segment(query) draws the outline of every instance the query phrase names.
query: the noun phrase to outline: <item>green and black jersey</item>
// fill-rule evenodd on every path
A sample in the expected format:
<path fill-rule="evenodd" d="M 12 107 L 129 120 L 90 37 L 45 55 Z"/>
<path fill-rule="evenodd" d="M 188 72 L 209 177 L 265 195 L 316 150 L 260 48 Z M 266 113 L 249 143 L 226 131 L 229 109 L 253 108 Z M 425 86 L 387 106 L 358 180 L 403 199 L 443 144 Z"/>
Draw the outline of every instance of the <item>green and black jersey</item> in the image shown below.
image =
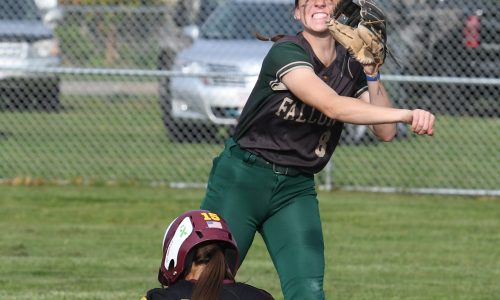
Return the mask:
<path fill-rule="evenodd" d="M 256 84 L 241 114 L 234 136 L 240 147 L 259 155 L 272 163 L 295 168 L 309 174 L 314 174 L 322 170 L 329 160 L 339 140 L 344 123 L 329 118 L 318 110 L 304 103 L 289 91 L 281 80 L 284 75 L 296 68 L 310 68 L 340 95 L 352 97 L 357 97 L 367 90 L 366 78 L 360 63 L 350 58 L 345 48 L 338 43 L 336 47 L 337 55 L 333 63 L 329 66 L 324 66 L 315 55 L 311 47 L 301 33 L 295 36 L 286 36 L 275 43 L 265 58 Z"/>

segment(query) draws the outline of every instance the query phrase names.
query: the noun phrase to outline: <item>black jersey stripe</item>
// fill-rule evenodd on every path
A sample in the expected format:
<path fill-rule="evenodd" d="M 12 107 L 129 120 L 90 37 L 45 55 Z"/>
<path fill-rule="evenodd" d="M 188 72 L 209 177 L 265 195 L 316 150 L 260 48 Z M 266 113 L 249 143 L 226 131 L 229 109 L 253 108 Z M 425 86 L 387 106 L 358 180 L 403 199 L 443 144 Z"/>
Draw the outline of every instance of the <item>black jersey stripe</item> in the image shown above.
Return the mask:
<path fill-rule="evenodd" d="M 354 96 L 357 98 L 358 98 L 366 91 L 368 91 L 368 86 L 363 86 L 362 88 L 357 91 L 356 91 Z"/>

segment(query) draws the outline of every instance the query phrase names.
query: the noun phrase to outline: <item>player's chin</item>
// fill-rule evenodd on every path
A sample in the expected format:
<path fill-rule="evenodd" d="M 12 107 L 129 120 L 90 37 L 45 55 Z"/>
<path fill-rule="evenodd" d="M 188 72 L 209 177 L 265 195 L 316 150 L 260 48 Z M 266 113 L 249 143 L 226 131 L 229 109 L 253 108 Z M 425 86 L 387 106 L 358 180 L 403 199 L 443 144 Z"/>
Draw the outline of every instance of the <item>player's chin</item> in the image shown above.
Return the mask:
<path fill-rule="evenodd" d="M 333 38 L 330 33 L 326 24 L 323 26 L 312 27 L 305 30 L 309 32 L 309 33 L 315 36 L 322 37 L 331 37 Z"/>
<path fill-rule="evenodd" d="M 319 32 L 327 30 L 328 28 L 327 24 L 329 20 L 328 18 L 314 19 L 311 18 L 307 23 L 307 26 L 309 30 Z"/>
<path fill-rule="evenodd" d="M 324 20 L 326 21 L 319 22 L 313 26 L 313 29 L 318 32 L 324 32 L 328 30 L 328 26 L 327 24 L 328 20 Z"/>

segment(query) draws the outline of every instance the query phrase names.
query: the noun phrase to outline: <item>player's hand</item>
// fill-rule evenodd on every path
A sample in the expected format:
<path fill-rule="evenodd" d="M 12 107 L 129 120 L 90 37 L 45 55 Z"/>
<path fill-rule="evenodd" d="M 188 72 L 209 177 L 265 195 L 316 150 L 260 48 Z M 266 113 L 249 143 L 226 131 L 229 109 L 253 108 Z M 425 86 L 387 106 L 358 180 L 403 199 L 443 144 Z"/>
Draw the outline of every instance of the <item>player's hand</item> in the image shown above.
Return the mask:
<path fill-rule="evenodd" d="M 406 120 L 405 120 L 407 124 L 411 125 L 411 130 L 415 133 L 421 135 L 428 135 L 432 136 L 434 134 L 434 130 L 435 116 L 431 113 L 427 111 L 420 109 L 416 109 L 408 112 Z"/>
<path fill-rule="evenodd" d="M 363 67 L 365 74 L 373 76 L 376 75 L 376 65 L 374 64 L 364 64 Z"/>

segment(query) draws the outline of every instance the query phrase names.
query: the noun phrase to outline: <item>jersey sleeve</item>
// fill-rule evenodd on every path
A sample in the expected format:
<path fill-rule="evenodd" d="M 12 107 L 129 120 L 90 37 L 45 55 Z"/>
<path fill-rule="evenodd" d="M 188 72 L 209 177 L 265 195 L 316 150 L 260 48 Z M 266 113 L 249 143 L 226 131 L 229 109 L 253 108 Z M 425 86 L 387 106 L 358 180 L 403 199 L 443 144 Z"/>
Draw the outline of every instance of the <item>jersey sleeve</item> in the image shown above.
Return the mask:
<path fill-rule="evenodd" d="M 313 69 L 313 65 L 310 58 L 304 49 L 300 46 L 291 42 L 284 42 L 273 45 L 263 62 L 264 74 L 269 77 L 269 84 L 273 90 L 286 90 L 286 88 L 281 81 L 282 77 L 289 72 L 297 68 L 304 68 L 304 67 Z"/>

